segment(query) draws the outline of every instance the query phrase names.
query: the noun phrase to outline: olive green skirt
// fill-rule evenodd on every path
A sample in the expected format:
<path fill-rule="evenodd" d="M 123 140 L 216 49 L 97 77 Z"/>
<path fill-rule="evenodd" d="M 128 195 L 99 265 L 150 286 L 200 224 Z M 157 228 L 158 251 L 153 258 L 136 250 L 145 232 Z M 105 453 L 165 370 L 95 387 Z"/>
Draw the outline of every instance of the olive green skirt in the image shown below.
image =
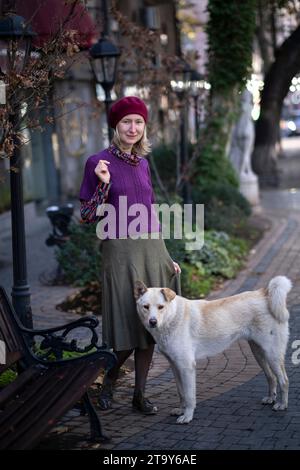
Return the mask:
<path fill-rule="evenodd" d="M 147 287 L 169 287 L 180 295 L 180 275 L 175 273 L 172 260 L 167 250 L 163 239 L 139 239 L 135 240 L 129 239 L 104 240 L 101 245 L 102 257 L 102 330 L 103 341 L 108 347 L 118 351 L 138 348 L 145 349 L 155 342 L 152 337 L 146 330 L 138 317 L 134 295 L 134 284 L 136 280 L 142 280 Z"/>

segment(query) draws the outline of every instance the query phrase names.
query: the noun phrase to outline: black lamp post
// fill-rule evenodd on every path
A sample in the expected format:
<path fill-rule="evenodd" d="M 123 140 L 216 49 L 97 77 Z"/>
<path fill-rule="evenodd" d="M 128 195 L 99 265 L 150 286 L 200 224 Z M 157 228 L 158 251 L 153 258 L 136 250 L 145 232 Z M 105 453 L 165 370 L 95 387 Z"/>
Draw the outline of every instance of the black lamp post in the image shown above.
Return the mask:
<path fill-rule="evenodd" d="M 199 139 L 199 129 L 200 125 L 199 116 L 199 111 L 198 102 L 200 95 L 200 91 L 204 89 L 205 83 L 203 76 L 197 71 L 196 70 L 192 70 L 190 80 L 190 95 L 192 96 L 194 103 L 194 119 L 195 133 L 196 141 L 200 140 Z"/>
<path fill-rule="evenodd" d="M 90 60 L 95 80 L 98 83 L 102 86 L 105 94 L 105 103 L 109 137 L 110 141 L 112 137 L 112 130 L 109 125 L 108 116 L 109 109 L 112 102 L 111 91 L 115 83 L 116 77 L 117 60 L 120 55 L 120 51 L 107 37 L 107 26 L 106 26 L 98 42 L 91 47 L 89 51 L 90 55 Z M 104 20 L 104 24 L 107 25 L 107 11 L 104 9 L 105 16 Z M 106 5 L 105 1 L 103 5 Z"/>
<path fill-rule="evenodd" d="M 183 59 L 179 59 L 174 70 L 174 78 L 171 82 L 171 87 L 178 97 L 180 104 L 180 167 L 181 174 L 186 174 L 188 162 L 188 142 L 187 137 L 188 133 L 187 116 L 187 102 L 188 104 L 187 94 L 190 84 L 191 68 Z M 185 176 L 183 176 L 182 189 L 182 195 L 184 203 L 191 203 L 190 187 L 189 183 Z"/>
<path fill-rule="evenodd" d="M 23 324 L 28 327 L 32 326 L 32 316 L 30 304 L 30 290 L 27 278 L 26 249 L 25 240 L 24 209 L 23 194 L 22 171 L 22 164 L 17 133 L 19 120 L 20 100 L 15 98 L 14 101 L 10 103 L 11 113 L 9 118 L 14 135 L 14 142 L 15 148 L 12 156 L 10 160 L 10 170 L 11 209 L 12 229 L 13 273 L 12 301 L 18 315 Z M 22 73 L 28 60 L 30 53 L 32 38 L 36 35 L 25 22 L 24 18 L 13 13 L 9 12 L 0 19 L 0 76 L 4 82 L 9 82 L 9 75 L 12 73 Z"/>

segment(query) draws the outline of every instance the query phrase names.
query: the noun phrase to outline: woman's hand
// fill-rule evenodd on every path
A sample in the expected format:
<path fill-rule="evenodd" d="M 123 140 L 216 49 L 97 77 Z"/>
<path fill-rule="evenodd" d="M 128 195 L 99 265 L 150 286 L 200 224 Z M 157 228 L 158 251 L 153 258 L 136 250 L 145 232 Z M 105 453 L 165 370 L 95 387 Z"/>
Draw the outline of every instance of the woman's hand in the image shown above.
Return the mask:
<path fill-rule="evenodd" d="M 110 175 L 107 164 L 108 166 L 110 163 L 111 162 L 104 160 L 99 160 L 99 161 L 94 171 L 95 171 L 95 173 L 101 182 L 108 184 L 110 181 Z"/>
<path fill-rule="evenodd" d="M 179 264 L 173 261 L 174 269 L 176 273 L 176 274 L 180 274 L 181 273 L 181 269 L 179 265 Z"/>

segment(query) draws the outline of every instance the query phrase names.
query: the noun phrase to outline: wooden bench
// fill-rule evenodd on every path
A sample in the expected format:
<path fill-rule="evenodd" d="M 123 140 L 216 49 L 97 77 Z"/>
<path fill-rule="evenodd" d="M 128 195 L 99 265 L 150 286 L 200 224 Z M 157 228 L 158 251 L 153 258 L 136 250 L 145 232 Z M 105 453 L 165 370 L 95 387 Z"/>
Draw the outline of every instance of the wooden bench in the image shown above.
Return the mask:
<path fill-rule="evenodd" d="M 31 330 L 23 327 L 18 318 L 3 288 L 0 285 L 0 340 L 4 341 L 6 353 L 5 363 L 0 365 L 0 374 L 12 367 L 17 367 L 18 374 L 15 380 L 0 390 L 0 449 L 30 449 L 35 447 L 41 439 L 57 422 L 60 418 L 80 400 L 85 413 L 90 417 L 91 439 L 95 441 L 100 441 L 108 438 L 102 433 L 100 421 L 88 395 L 88 389 L 100 373 L 101 369 L 109 370 L 116 362 L 116 358 L 113 353 L 97 345 L 98 337 L 95 329 L 99 321 L 93 316 L 86 317 L 56 328 Z M 86 328 L 91 337 L 87 346 L 78 346 L 78 338 L 74 339 L 74 333 L 76 328 Z M 77 352 L 76 356 L 69 359 L 63 359 L 64 351 Z M 70 333 L 73 337 L 70 341 Z"/>

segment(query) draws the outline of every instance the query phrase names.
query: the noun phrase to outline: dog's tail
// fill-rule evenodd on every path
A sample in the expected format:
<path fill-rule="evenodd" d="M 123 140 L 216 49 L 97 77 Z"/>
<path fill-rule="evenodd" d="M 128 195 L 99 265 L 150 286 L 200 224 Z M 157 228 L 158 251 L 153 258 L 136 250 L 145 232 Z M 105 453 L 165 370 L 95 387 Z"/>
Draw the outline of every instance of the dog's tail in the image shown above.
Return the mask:
<path fill-rule="evenodd" d="M 269 283 L 267 291 L 268 293 L 268 299 L 270 307 L 271 312 L 274 317 L 279 323 L 283 323 L 288 321 L 289 317 L 289 313 L 286 306 L 286 298 L 288 293 L 291 289 L 292 285 L 291 281 L 285 276 L 277 276 L 272 279 Z"/>

